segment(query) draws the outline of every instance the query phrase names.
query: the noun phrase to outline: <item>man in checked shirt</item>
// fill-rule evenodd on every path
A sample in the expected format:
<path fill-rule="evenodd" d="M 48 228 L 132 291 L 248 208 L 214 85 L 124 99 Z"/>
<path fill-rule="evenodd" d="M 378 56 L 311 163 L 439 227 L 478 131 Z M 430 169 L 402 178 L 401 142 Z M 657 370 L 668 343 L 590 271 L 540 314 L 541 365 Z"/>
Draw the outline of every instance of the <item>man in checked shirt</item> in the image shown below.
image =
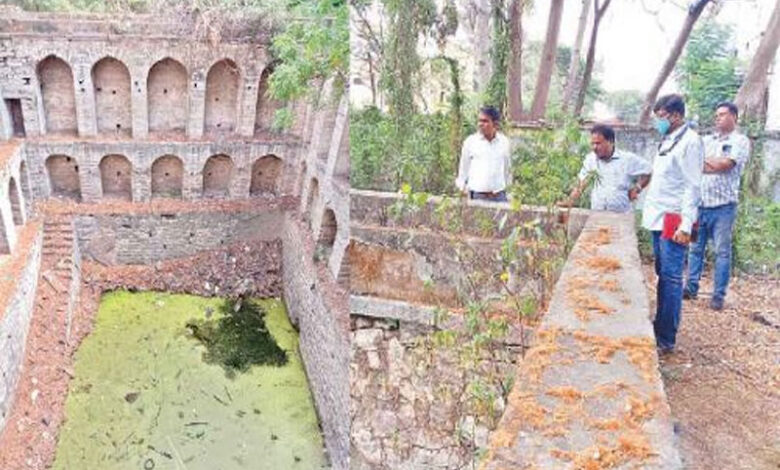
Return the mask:
<path fill-rule="evenodd" d="M 691 247 L 688 264 L 688 281 L 683 293 L 684 299 L 695 299 L 698 293 L 706 246 L 709 239 L 713 240 L 715 255 L 714 278 L 714 290 L 709 306 L 715 310 L 722 310 L 730 275 L 732 248 L 732 236 L 737 210 L 741 174 L 749 158 L 750 150 L 750 141 L 745 135 L 737 131 L 738 109 L 732 102 L 722 102 L 716 106 L 715 117 L 716 134 L 704 137 L 705 157 L 701 188 L 701 204 L 699 210 L 699 238 Z"/>

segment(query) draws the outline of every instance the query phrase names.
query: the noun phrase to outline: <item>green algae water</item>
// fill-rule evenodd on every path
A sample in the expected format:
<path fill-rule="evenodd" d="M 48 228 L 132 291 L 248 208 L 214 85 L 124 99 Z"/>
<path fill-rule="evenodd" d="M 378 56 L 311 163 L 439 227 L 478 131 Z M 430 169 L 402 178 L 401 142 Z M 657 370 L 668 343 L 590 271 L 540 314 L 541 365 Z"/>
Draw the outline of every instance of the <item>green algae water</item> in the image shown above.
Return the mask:
<path fill-rule="evenodd" d="M 226 300 L 193 296 L 119 291 L 103 296 L 93 332 L 83 342 L 75 356 L 75 373 L 65 405 L 66 421 L 61 428 L 53 470 L 231 470 L 235 469 L 278 470 L 313 470 L 326 468 L 321 435 L 297 344 L 297 334 L 288 320 L 283 303 L 277 299 L 252 301 L 265 312 L 263 335 L 258 335 L 258 341 L 276 341 L 266 349 L 275 354 L 263 365 L 242 366 L 235 371 L 209 357 L 215 355 L 193 332 L 193 325 L 211 321 L 217 322 L 226 315 Z"/>

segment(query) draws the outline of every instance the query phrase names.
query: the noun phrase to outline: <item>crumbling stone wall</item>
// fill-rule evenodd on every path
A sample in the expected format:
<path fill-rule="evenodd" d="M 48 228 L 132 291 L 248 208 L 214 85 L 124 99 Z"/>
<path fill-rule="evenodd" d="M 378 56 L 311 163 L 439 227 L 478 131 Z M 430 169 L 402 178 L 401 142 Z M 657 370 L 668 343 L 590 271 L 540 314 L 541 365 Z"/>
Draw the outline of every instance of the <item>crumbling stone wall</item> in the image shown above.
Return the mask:
<path fill-rule="evenodd" d="M 2 298 L 2 308 L 0 312 L 0 366 L 2 373 L 0 377 L 0 431 L 3 427 L 14 400 L 15 391 L 20 369 L 24 356 L 25 344 L 36 291 L 41 258 L 42 236 L 39 226 L 34 238 L 24 253 L 19 253 L 26 258 L 21 265 L 22 269 L 14 275 L 15 286 L 7 298 Z"/>
<path fill-rule="evenodd" d="M 489 433 L 496 426 L 505 406 L 505 389 L 515 367 L 513 361 L 520 355 L 518 335 L 496 343 L 492 356 L 487 349 L 481 352 L 485 359 L 472 362 L 474 354 L 462 346 L 469 341 L 467 330 L 463 325 L 433 326 L 423 323 L 354 315 L 351 337 L 351 405 L 352 469 L 359 470 L 473 469 L 482 450 L 487 447 Z M 455 332 L 454 345 L 442 341 L 442 331 Z"/>
<path fill-rule="evenodd" d="M 0 144 L 0 184 L 0 255 L 13 253 L 17 243 L 19 227 L 28 221 L 30 214 L 27 207 L 29 203 L 24 190 L 26 183 L 26 169 L 24 165 L 24 154 L 22 148 L 13 142 L 8 144 Z M 22 183 L 21 192 L 17 181 Z"/>
<path fill-rule="evenodd" d="M 75 220 L 77 239 L 84 257 L 106 264 L 151 264 L 159 261 L 184 257 L 244 241 L 268 241 L 278 239 L 282 228 L 283 212 L 279 207 L 251 212 L 231 213 L 223 211 L 215 212 L 203 211 L 186 213 L 121 215 L 80 215 Z"/>

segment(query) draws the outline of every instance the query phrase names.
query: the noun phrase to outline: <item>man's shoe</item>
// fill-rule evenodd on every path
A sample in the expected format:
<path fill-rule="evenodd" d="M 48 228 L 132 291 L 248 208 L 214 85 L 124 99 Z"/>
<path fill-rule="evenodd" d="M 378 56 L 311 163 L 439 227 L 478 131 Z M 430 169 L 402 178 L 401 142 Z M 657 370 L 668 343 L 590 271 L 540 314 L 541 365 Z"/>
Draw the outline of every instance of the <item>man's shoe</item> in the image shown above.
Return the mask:
<path fill-rule="evenodd" d="M 683 291 L 683 299 L 686 300 L 693 300 L 697 299 L 697 294 L 694 294 L 686 289 L 684 290 Z"/>
<path fill-rule="evenodd" d="M 723 310 L 724 306 L 724 300 L 720 298 L 713 297 L 710 301 L 710 305 L 709 303 L 710 308 L 714 310 L 719 311 Z"/>
<path fill-rule="evenodd" d="M 669 355 L 673 353 L 674 351 L 674 346 L 663 346 L 657 345 L 656 349 L 659 357 L 664 357 Z"/>

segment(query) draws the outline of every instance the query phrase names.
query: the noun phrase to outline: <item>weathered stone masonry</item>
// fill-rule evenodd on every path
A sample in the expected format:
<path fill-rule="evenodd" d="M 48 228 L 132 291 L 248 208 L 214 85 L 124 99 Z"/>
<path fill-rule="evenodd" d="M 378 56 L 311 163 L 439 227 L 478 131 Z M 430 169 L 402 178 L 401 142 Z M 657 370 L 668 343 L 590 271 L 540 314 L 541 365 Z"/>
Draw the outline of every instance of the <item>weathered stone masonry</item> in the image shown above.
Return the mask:
<path fill-rule="evenodd" d="M 12 326 L 17 334 L 0 345 L 0 356 L 11 361 L 4 369 L 2 407 L 11 409 L 25 349 L 24 332 L 32 314 L 32 301 L 40 275 L 40 224 L 44 220 L 43 257 L 55 249 L 61 278 L 42 281 L 61 290 L 68 322 L 80 289 L 81 261 L 108 265 L 149 264 L 185 258 L 242 242 L 281 240 L 283 293 L 291 318 L 300 331 L 300 345 L 332 467 L 348 469 L 348 306 L 342 280 L 347 277 L 346 249 L 349 237 L 347 96 L 332 89 L 332 79 L 321 83 L 320 104 L 290 103 L 296 119 L 292 128 L 282 133 L 270 130 L 275 108 L 286 106 L 264 96 L 273 68 L 268 51 L 269 35 L 253 31 L 252 38 L 227 36 L 213 43 L 199 37 L 191 25 L 151 16 L 109 17 L 98 15 L 31 14 L 0 6 L 0 230 L 0 267 L 18 263 L 17 257 L 24 255 L 16 240 L 37 229 L 37 255 L 30 257 L 28 275 L 14 286 L 13 296 L 2 298 L 0 334 Z"/>

